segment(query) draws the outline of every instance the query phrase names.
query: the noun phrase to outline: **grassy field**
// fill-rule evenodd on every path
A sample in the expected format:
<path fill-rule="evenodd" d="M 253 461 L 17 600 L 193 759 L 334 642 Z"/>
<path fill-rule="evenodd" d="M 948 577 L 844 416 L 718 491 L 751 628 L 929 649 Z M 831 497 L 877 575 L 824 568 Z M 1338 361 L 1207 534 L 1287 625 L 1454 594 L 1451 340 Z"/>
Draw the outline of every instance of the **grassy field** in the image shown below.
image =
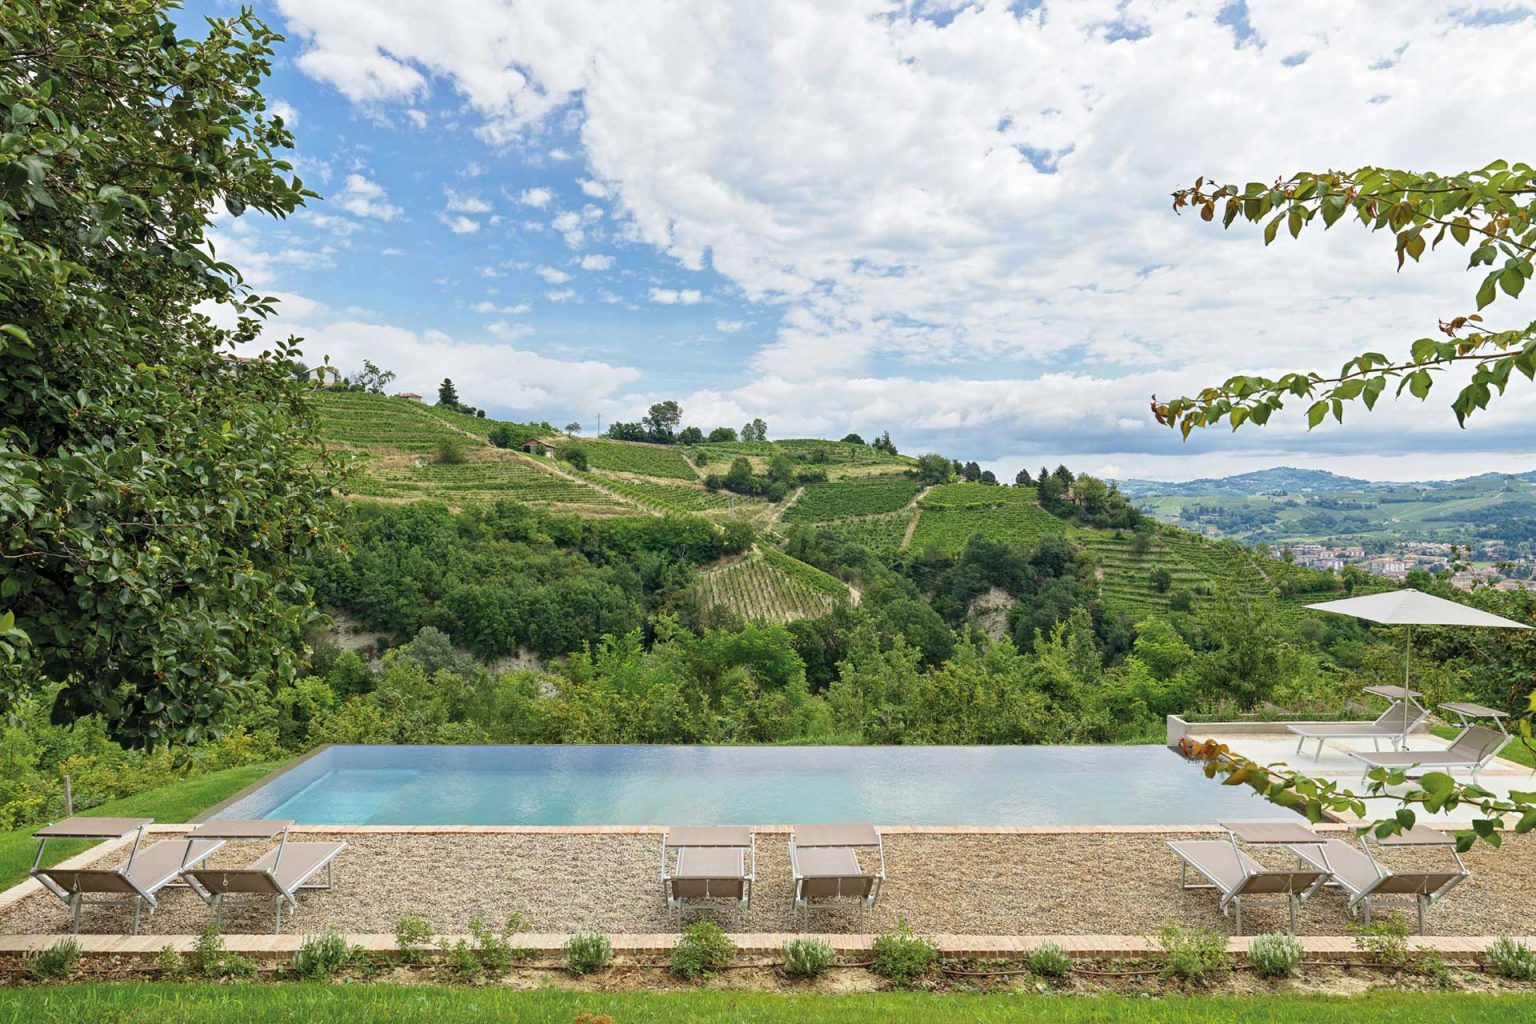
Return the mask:
<path fill-rule="evenodd" d="M 161 822 L 183 822 L 261 778 L 274 768 L 272 764 L 256 764 L 200 775 L 99 805 L 84 812 L 96 816 L 150 817 Z M 31 867 L 37 844 L 30 836 L 32 828 L 0 833 L 0 888 L 6 888 L 25 878 Z M 48 848 L 47 864 L 53 864 L 86 848 L 92 844 L 51 842 Z"/>
<path fill-rule="evenodd" d="M 23 989 L 0 993 L 0 1023 L 54 1024 L 106 1021 L 142 1021 L 160 1024 L 312 1024 L 393 1024 L 404 1021 L 438 1024 L 500 1020 L 531 1024 L 569 1024 L 583 1014 L 603 1015 L 617 1024 L 739 1024 L 756 1021 L 802 1024 L 871 1024 L 899 1021 L 917 1024 L 1034 1024 L 1154 1024 L 1337 1024 L 1410 1024 L 1452 1022 L 1471 1024 L 1514 1024 L 1536 1016 L 1536 997 L 1525 995 L 1492 996 L 1445 993 L 1380 992 L 1353 998 L 1279 996 L 1159 998 L 1080 997 L 1002 993 L 979 995 L 903 993 L 836 995 L 720 991 L 641 993 L 587 993 L 552 990 L 525 991 L 418 986 L 234 985 L 184 985 L 133 983 L 98 983 Z"/>

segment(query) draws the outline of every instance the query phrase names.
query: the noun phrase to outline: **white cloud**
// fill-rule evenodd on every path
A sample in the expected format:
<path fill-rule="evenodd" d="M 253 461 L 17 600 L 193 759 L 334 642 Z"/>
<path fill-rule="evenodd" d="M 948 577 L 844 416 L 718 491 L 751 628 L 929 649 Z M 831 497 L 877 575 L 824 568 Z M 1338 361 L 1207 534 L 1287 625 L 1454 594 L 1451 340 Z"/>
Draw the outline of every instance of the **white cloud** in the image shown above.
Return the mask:
<path fill-rule="evenodd" d="M 541 209 L 546 207 L 554 197 L 550 189 L 543 187 L 533 187 L 525 190 L 519 195 L 518 200 L 522 205 Z"/>
<path fill-rule="evenodd" d="M 334 200 L 342 209 L 356 216 L 391 221 L 403 214 L 402 208 L 389 202 L 387 192 L 382 186 L 359 173 L 352 173 L 347 176 L 344 187 Z"/>
<path fill-rule="evenodd" d="M 483 198 L 473 194 L 456 192 L 452 189 L 445 189 L 446 200 L 445 209 L 449 212 L 472 214 L 482 214 L 489 213 L 493 208 L 491 204 Z"/>
<path fill-rule="evenodd" d="M 530 325 L 525 323 L 515 323 L 504 321 L 496 321 L 487 325 L 487 330 L 501 341 L 510 341 L 525 336 L 534 332 L 534 328 Z"/>
<path fill-rule="evenodd" d="M 405 111 L 406 116 L 413 126 L 417 129 L 424 129 L 427 125 L 429 121 L 428 114 L 424 111 L 414 108 L 410 108 Z"/>
<path fill-rule="evenodd" d="M 580 265 L 583 270 L 592 271 L 604 271 L 610 269 L 614 263 L 614 259 L 611 255 L 599 254 L 586 254 L 581 258 Z"/>
<path fill-rule="evenodd" d="M 397 247 L 388 247 L 380 250 L 380 255 L 390 257 L 401 256 L 405 255 L 405 250 Z"/>
<path fill-rule="evenodd" d="M 550 225 L 553 229 L 561 233 L 568 246 L 572 248 L 579 248 L 585 240 L 585 233 L 582 226 L 584 222 L 583 216 L 580 212 L 572 211 L 566 211 L 558 214 L 551 220 Z"/>
<path fill-rule="evenodd" d="M 567 289 L 552 290 L 545 292 L 546 298 L 553 302 L 562 303 L 575 299 L 576 293 L 574 289 L 566 288 Z"/>
<path fill-rule="evenodd" d="M 562 148 L 554 148 L 549 151 L 548 155 L 550 159 L 559 162 L 571 161 L 575 155 Z"/>
<path fill-rule="evenodd" d="M 739 320 L 730 320 L 720 319 L 715 321 L 715 325 L 717 330 L 724 333 L 736 333 L 741 331 L 745 326 L 744 322 Z"/>
<path fill-rule="evenodd" d="M 480 162 L 475 160 L 469 160 L 459 172 L 459 177 L 470 178 L 478 177 L 486 173 L 487 167 Z"/>
<path fill-rule="evenodd" d="M 444 212 L 439 218 L 454 234 L 467 234 L 477 232 L 481 226 L 479 222 L 471 218 L 461 215 L 450 215 Z"/>
<path fill-rule="evenodd" d="M 691 289 L 675 289 L 652 287 L 649 292 L 650 301 L 657 304 L 670 305 L 676 304 L 685 305 L 693 305 L 702 301 L 702 295 L 699 290 Z"/>
<path fill-rule="evenodd" d="M 572 279 L 572 275 L 556 268 L 545 265 L 539 265 L 534 272 L 545 281 L 553 286 L 565 283 Z"/>
<path fill-rule="evenodd" d="M 1531 136 L 1536 108 L 1521 101 L 1536 85 L 1536 19 L 1479 25 L 1465 7 L 1415 0 L 1378 19 L 1371 5 L 1315 0 L 1245 6 L 1253 39 L 1236 39 L 1225 0 L 1079 0 L 1040 7 L 1002 3 L 944 4 L 945 18 L 926 17 L 930 5 L 857 0 L 832 5 L 769 0 L 749 4 L 571 0 L 555 5 L 409 0 L 277 0 L 301 46 L 300 67 L 362 104 L 412 104 L 433 84 L 458 92 L 483 137 L 500 145 L 576 126 L 586 161 L 585 195 L 610 201 L 626 235 L 693 269 L 714 271 L 780 322 L 748 369 L 769 392 L 790 381 L 804 389 L 784 400 L 830 419 L 849 395 L 823 390 L 823 380 L 896 382 L 860 392 L 935 402 L 949 420 L 918 419 L 934 437 L 983 437 L 1000 452 L 1016 442 L 1005 427 L 983 426 L 926 383 L 945 381 L 1036 407 L 1102 402 L 1092 443 L 1147 433 L 1146 400 L 1243 370 L 1327 368 L 1363 347 L 1395 352 L 1468 306 L 1475 283 L 1451 252 L 1396 273 L 1389 242 L 1347 225 L 1262 247 L 1253 228 L 1221 229 L 1169 211 L 1167 192 L 1200 174 L 1244 182 L 1296 169 L 1377 165 L 1463 170 L 1502 154 L 1497 141 Z M 1134 386 L 1093 385 L 1075 398 L 1038 383 L 1062 365 L 1093 381 L 1135 381 Z M 1350 443 L 1420 444 L 1413 431 L 1378 433 L 1375 422 L 1408 423 L 1378 412 L 1370 429 L 1349 428 Z M 576 249 L 597 229 L 562 212 L 552 226 Z M 1271 428 L 1266 436 L 1308 452 L 1326 443 Z M 650 301 L 683 305 L 686 290 L 655 288 Z M 1490 143 L 1488 120 L 1466 112 L 1499 110 L 1499 137 Z M 1133 472 L 1124 454 L 1163 442 L 1104 447 Z M 1439 397 L 1428 420 L 1442 433 L 1448 421 Z M 1477 75 L 1445 76 L 1444 67 L 1477 67 Z M 1032 422 L 1020 431 L 1074 429 Z"/>
<path fill-rule="evenodd" d="M 297 109 L 283 99 L 277 99 L 268 104 L 268 113 L 283 120 L 285 127 L 292 129 L 300 123 L 300 115 Z"/>
<path fill-rule="evenodd" d="M 476 303 L 471 307 L 475 312 L 483 314 L 496 314 L 516 316 L 528 313 L 531 308 L 528 303 L 520 303 L 512 305 L 498 305 L 492 301 L 483 300 Z"/>

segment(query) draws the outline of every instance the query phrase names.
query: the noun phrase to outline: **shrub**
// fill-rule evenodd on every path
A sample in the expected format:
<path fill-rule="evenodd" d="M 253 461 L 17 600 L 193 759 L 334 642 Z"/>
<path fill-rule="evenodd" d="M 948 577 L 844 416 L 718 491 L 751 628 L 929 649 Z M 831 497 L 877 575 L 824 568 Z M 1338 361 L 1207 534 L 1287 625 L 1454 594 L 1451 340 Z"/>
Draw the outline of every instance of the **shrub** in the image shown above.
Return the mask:
<path fill-rule="evenodd" d="M 226 951 L 219 928 L 210 923 L 202 932 L 191 956 L 191 964 L 194 971 L 202 977 L 212 979 L 245 977 L 255 973 L 255 964 L 248 958 Z"/>
<path fill-rule="evenodd" d="M 1262 977 L 1278 979 L 1290 976 L 1304 957 L 1304 950 L 1296 938 L 1286 933 L 1266 933 L 1255 937 L 1251 942 L 1248 958 Z"/>
<path fill-rule="evenodd" d="M 1061 946 L 1053 942 L 1045 942 L 1031 951 L 1025 958 L 1027 966 L 1033 974 L 1049 978 L 1058 978 L 1067 975 L 1073 968 L 1073 959 Z"/>
<path fill-rule="evenodd" d="M 421 917 L 407 916 L 399 919 L 395 927 L 396 944 L 402 963 L 413 964 L 421 963 L 424 958 L 424 948 L 432 943 L 434 936 L 434 930 L 428 921 Z"/>
<path fill-rule="evenodd" d="M 293 966 L 295 973 L 302 978 L 313 980 L 328 980 L 352 961 L 357 951 L 338 931 L 332 929 L 323 934 L 306 936 L 295 955 Z"/>
<path fill-rule="evenodd" d="M 1189 928 L 1174 922 L 1166 922 L 1156 931 L 1155 940 L 1164 954 L 1163 975 L 1194 984 L 1203 984 L 1226 967 L 1226 937 L 1221 933 L 1206 927 Z"/>
<path fill-rule="evenodd" d="M 440 464 L 457 465 L 466 463 L 466 459 L 462 445 L 456 439 L 446 438 L 438 443 L 435 455 L 435 461 Z"/>
<path fill-rule="evenodd" d="M 157 955 L 154 966 L 157 973 L 162 979 L 173 980 L 178 980 L 184 977 L 186 972 L 185 958 L 172 945 L 165 945 Z"/>
<path fill-rule="evenodd" d="M 74 973 L 79 963 L 81 953 L 78 942 L 71 938 L 61 939 L 49 948 L 26 953 L 23 957 L 23 970 L 28 977 L 34 980 L 42 981 L 66 977 Z"/>
<path fill-rule="evenodd" d="M 836 963 L 836 955 L 831 946 L 820 940 L 801 937 L 786 942 L 783 948 L 785 963 L 784 969 L 786 974 L 794 978 L 813 979 L 820 976 Z"/>
<path fill-rule="evenodd" d="M 898 985 L 905 985 L 931 971 L 938 962 L 938 947 L 931 939 L 913 934 L 905 920 L 900 920 L 896 930 L 878 935 L 873 944 L 873 969 L 876 974 Z"/>
<path fill-rule="evenodd" d="M 1348 930 L 1353 934 L 1356 948 L 1369 954 L 1375 962 L 1381 966 L 1394 969 L 1403 969 L 1411 963 L 1412 957 L 1407 938 L 1411 931 L 1406 916 L 1394 911 L 1386 917 L 1378 920 L 1369 925 L 1357 926 L 1351 925 Z"/>
<path fill-rule="evenodd" d="M 1506 936 L 1499 936 L 1488 950 L 1488 963 L 1494 974 L 1503 978 L 1516 981 L 1527 981 L 1536 980 L 1536 956 L 1526 944 Z"/>
<path fill-rule="evenodd" d="M 685 929 L 671 954 L 670 963 L 671 971 L 678 976 L 692 980 L 726 969 L 734 960 L 737 950 L 736 945 L 714 921 L 697 921 Z"/>
<path fill-rule="evenodd" d="M 565 943 L 564 950 L 566 967 L 573 973 L 583 975 L 595 973 L 608 967 L 613 959 L 612 945 L 606 936 L 598 933 L 575 934 Z"/>
<path fill-rule="evenodd" d="M 586 471 L 589 467 L 589 457 L 587 449 L 580 445 L 569 445 L 558 449 L 557 454 L 558 459 L 566 462 L 579 471 Z"/>
<path fill-rule="evenodd" d="M 506 920 L 499 932 L 492 929 L 479 914 L 470 920 L 469 928 L 473 941 L 473 950 L 484 971 L 494 977 L 505 974 L 516 961 L 527 959 L 533 954 L 533 950 L 514 946 L 511 940 L 513 935 L 530 930 L 529 922 L 522 914 L 514 912 Z"/>

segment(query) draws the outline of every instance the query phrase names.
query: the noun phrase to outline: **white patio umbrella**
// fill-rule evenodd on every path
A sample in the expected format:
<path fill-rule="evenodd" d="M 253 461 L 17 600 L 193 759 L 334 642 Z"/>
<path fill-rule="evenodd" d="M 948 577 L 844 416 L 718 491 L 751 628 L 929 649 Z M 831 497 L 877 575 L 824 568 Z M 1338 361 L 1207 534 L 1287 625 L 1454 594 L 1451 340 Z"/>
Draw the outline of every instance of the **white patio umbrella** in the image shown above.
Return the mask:
<path fill-rule="evenodd" d="M 1417 625 L 1467 626 L 1523 629 L 1532 627 L 1484 611 L 1408 588 L 1400 590 L 1308 605 L 1307 608 L 1352 616 L 1383 624 L 1406 626 L 1404 682 L 1402 698 L 1404 719 L 1402 737 L 1404 750 L 1407 741 L 1409 705 L 1414 699 L 1409 682 L 1412 636 L 1412 626 Z"/>

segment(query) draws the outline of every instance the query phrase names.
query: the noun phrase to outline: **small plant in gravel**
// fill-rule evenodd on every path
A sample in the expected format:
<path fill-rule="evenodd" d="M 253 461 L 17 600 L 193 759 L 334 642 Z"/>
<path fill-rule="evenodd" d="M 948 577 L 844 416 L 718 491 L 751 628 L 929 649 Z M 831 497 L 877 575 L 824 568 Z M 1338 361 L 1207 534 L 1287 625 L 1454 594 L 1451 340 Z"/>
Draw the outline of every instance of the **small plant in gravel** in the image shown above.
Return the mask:
<path fill-rule="evenodd" d="M 407 916 L 399 919 L 395 926 L 396 945 L 400 955 L 400 962 L 407 964 L 420 964 L 425 958 L 425 948 L 430 946 L 435 936 L 433 926 L 423 917 Z"/>
<path fill-rule="evenodd" d="M 730 967 L 737 953 L 737 946 L 714 921 L 702 920 L 686 927 L 670 955 L 670 969 L 675 975 L 691 980 L 704 977 Z"/>
<path fill-rule="evenodd" d="M 818 939 L 802 937 L 793 939 L 785 943 L 782 950 L 785 962 L 784 972 L 791 977 L 803 979 L 813 979 L 822 975 L 836 963 L 836 954 L 830 945 Z"/>
<path fill-rule="evenodd" d="M 1189 928 L 1170 920 L 1159 927 L 1153 938 L 1163 953 L 1162 975 L 1192 984 L 1204 984 L 1227 967 L 1226 938 L 1222 933 L 1206 927 Z"/>
<path fill-rule="evenodd" d="M 1025 962 L 1030 971 L 1039 976 L 1049 978 L 1060 978 L 1066 976 L 1073 969 L 1074 963 L 1073 958 L 1059 945 L 1053 942 L 1045 942 L 1028 953 Z"/>
<path fill-rule="evenodd" d="M 293 963 L 293 970 L 299 977 L 310 980 L 328 980 L 354 960 L 357 951 L 340 932 L 332 929 L 323 934 L 306 936 L 296 952 Z"/>
<path fill-rule="evenodd" d="M 878 935 L 872 945 L 873 960 L 872 971 L 895 984 L 904 986 L 932 971 L 938 964 L 938 947 L 934 941 L 926 937 L 914 935 L 904 919 L 898 921 L 897 930 Z"/>
<path fill-rule="evenodd" d="M 227 951 L 221 933 L 215 925 L 209 924 L 202 932 L 191 956 L 193 971 L 203 978 L 212 979 L 247 977 L 255 973 L 255 965 L 250 959 Z"/>
<path fill-rule="evenodd" d="M 1487 956 L 1489 967 L 1496 976 L 1509 980 L 1525 982 L 1536 980 L 1536 956 L 1526 944 L 1507 936 L 1500 936 L 1490 946 Z"/>
<path fill-rule="evenodd" d="M 1408 943 L 1410 928 L 1407 918 L 1400 913 L 1394 912 L 1368 925 L 1350 926 L 1349 931 L 1353 935 L 1356 948 L 1368 954 L 1376 964 L 1391 969 L 1404 969 L 1412 963 L 1412 952 Z"/>
<path fill-rule="evenodd" d="M 159 977 L 166 980 L 179 980 L 185 977 L 187 969 L 185 959 L 173 946 L 169 944 L 162 948 L 156 958 L 154 966 Z"/>
<path fill-rule="evenodd" d="M 59 939 L 52 947 L 24 954 L 22 961 L 24 973 L 32 980 L 43 981 L 58 979 L 72 975 L 78 966 L 81 954 L 79 944 L 72 938 Z"/>
<path fill-rule="evenodd" d="M 1304 950 L 1300 942 L 1293 936 L 1283 933 L 1268 933 L 1255 936 L 1250 945 L 1248 958 L 1262 978 L 1279 979 L 1289 977 L 1304 958 Z"/>
<path fill-rule="evenodd" d="M 577 975 L 586 975 L 598 972 L 608 967 L 613 959 L 613 951 L 611 943 L 605 935 L 598 933 L 583 933 L 574 935 L 565 943 L 564 950 L 566 968 Z"/>

